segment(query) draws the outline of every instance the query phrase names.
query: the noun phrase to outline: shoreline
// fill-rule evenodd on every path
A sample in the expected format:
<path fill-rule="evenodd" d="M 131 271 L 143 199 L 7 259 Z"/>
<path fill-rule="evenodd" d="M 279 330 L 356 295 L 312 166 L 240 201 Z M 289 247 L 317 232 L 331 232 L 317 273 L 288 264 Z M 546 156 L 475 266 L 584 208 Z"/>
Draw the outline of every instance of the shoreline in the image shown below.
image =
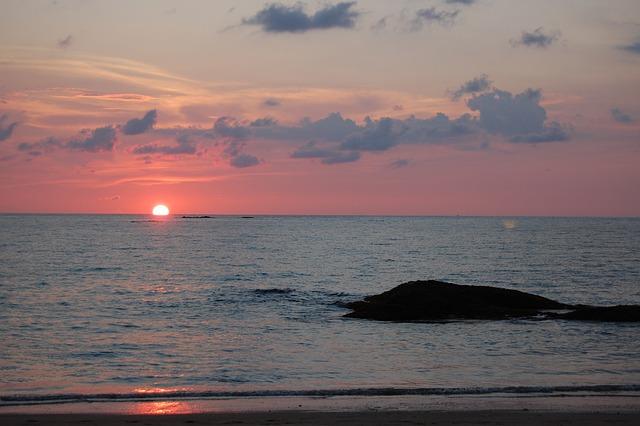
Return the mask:
<path fill-rule="evenodd" d="M 20 415 L 98 415 L 103 416 L 122 415 L 159 415 L 234 414 L 277 412 L 314 412 L 323 413 L 372 412 L 434 412 L 527 411 L 563 413 L 582 413 L 589 412 L 616 413 L 623 412 L 640 414 L 640 392 L 617 392 L 619 393 L 545 394 L 438 395 L 362 396 L 288 396 L 225 398 L 203 398 L 199 399 L 179 398 L 161 398 L 145 400 L 118 400 L 91 402 L 74 402 L 42 403 L 22 405 L 0 405 L 0 421 L 7 416 Z"/>
<path fill-rule="evenodd" d="M 568 426 L 631 425 L 640 424 L 640 395 L 629 396 L 611 395 L 586 395 L 582 396 L 513 397 L 369 397 L 293 398 L 287 397 L 234 400 L 83 403 L 46 405 L 22 407 L 14 412 L 0 408 L 0 423 L 7 426 L 30 425 L 62 425 L 77 424 L 104 426 L 138 424 L 148 426 L 173 426 L 191 424 L 227 425 L 233 424 L 252 425 L 305 425 L 312 426 L 341 424 L 346 425 L 476 425 L 482 424 L 536 426 L 542 424 L 562 424 Z"/>

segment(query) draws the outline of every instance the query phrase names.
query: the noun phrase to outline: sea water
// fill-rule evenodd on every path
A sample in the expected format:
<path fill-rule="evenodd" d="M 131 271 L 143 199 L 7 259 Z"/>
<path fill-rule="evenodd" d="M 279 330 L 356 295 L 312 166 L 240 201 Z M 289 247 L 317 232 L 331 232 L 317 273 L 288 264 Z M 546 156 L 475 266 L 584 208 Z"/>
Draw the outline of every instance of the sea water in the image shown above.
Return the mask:
<path fill-rule="evenodd" d="M 217 396 L 234 395 L 342 395 L 375 393 L 460 393 L 595 390 L 640 390 L 640 328 L 637 324 L 576 322 L 559 320 L 457 321 L 446 323 L 397 323 L 347 319 L 340 302 L 357 300 L 411 280 L 427 279 L 519 289 L 565 302 L 607 305 L 640 303 L 640 219 L 581 218 L 403 217 L 219 217 L 196 219 L 117 215 L 0 215 L 0 400 L 4 403 L 91 398 L 128 398 L 147 395 Z"/>

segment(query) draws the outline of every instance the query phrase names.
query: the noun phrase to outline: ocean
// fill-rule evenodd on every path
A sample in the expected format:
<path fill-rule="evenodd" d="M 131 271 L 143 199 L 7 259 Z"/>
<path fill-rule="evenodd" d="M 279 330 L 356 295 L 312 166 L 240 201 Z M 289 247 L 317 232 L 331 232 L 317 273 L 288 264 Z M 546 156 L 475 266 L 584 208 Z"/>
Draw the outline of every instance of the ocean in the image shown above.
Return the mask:
<path fill-rule="evenodd" d="M 149 216 L 115 215 L 0 215 L 0 403 L 7 405 L 42 401 L 101 400 L 151 397 L 276 395 L 457 394 L 610 391 L 640 391 L 640 329 L 637 324 L 575 322 L 558 320 L 462 321 L 443 323 L 390 323 L 342 318 L 348 311 L 340 305 L 412 280 L 437 279 L 463 284 L 490 285 L 526 291 L 569 303 L 640 304 L 640 220 L 631 218 L 363 217 L 221 216 L 208 219 L 185 219 L 178 216 L 157 220 Z"/>

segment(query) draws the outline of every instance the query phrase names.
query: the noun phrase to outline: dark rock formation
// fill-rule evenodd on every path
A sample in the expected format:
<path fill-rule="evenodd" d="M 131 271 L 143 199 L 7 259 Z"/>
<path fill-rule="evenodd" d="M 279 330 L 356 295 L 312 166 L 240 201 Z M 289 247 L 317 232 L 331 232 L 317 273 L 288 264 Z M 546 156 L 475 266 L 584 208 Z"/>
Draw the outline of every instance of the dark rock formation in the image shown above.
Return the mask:
<path fill-rule="evenodd" d="M 617 305 L 619 306 L 605 307 L 583 307 L 567 313 L 558 315 L 558 318 L 570 320 L 609 322 L 640 322 L 640 305 Z"/>
<path fill-rule="evenodd" d="M 560 319 L 602 321 L 638 321 L 640 317 L 640 305 L 608 307 L 573 306 L 535 295 L 515 290 L 484 286 L 460 285 L 431 280 L 407 282 L 381 294 L 367 297 L 363 300 L 346 304 L 353 311 L 345 317 L 389 321 L 437 321 L 467 319 L 486 320 L 498 320 L 520 318 Z M 560 312 L 568 310 L 572 312 Z"/>
<path fill-rule="evenodd" d="M 210 219 L 214 217 L 205 215 L 203 216 L 182 216 L 182 218 L 187 219 Z"/>

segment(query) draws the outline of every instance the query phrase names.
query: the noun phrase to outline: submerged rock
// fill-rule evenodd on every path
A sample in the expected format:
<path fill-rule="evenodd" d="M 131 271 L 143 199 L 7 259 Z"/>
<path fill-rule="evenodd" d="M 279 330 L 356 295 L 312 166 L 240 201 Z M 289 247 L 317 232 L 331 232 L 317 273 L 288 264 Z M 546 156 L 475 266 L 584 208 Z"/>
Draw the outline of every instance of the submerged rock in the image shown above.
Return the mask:
<path fill-rule="evenodd" d="M 640 305 L 617 305 L 619 306 L 603 307 L 581 307 L 574 311 L 558 315 L 558 318 L 570 320 L 590 321 L 609 322 L 640 322 Z"/>
<path fill-rule="evenodd" d="M 546 310 L 556 310 L 571 309 L 572 306 L 539 296 L 515 290 L 484 286 L 461 285 L 431 280 L 407 282 L 381 294 L 367 297 L 362 301 L 348 303 L 347 307 L 353 310 L 347 317 L 390 321 L 433 321 L 459 319 L 489 319 L 494 320 L 533 317 L 541 314 Z"/>
<path fill-rule="evenodd" d="M 469 319 L 482 320 L 498 320 L 520 318 L 555 319 L 607 322 L 640 322 L 640 305 L 624 305 L 605 307 L 582 305 L 568 305 L 547 298 L 515 290 L 484 286 L 461 285 L 430 280 L 407 282 L 381 294 L 366 297 L 361 301 L 352 302 L 343 305 L 353 310 L 345 317 L 387 321 L 413 322 L 418 321 L 439 321 Z"/>

